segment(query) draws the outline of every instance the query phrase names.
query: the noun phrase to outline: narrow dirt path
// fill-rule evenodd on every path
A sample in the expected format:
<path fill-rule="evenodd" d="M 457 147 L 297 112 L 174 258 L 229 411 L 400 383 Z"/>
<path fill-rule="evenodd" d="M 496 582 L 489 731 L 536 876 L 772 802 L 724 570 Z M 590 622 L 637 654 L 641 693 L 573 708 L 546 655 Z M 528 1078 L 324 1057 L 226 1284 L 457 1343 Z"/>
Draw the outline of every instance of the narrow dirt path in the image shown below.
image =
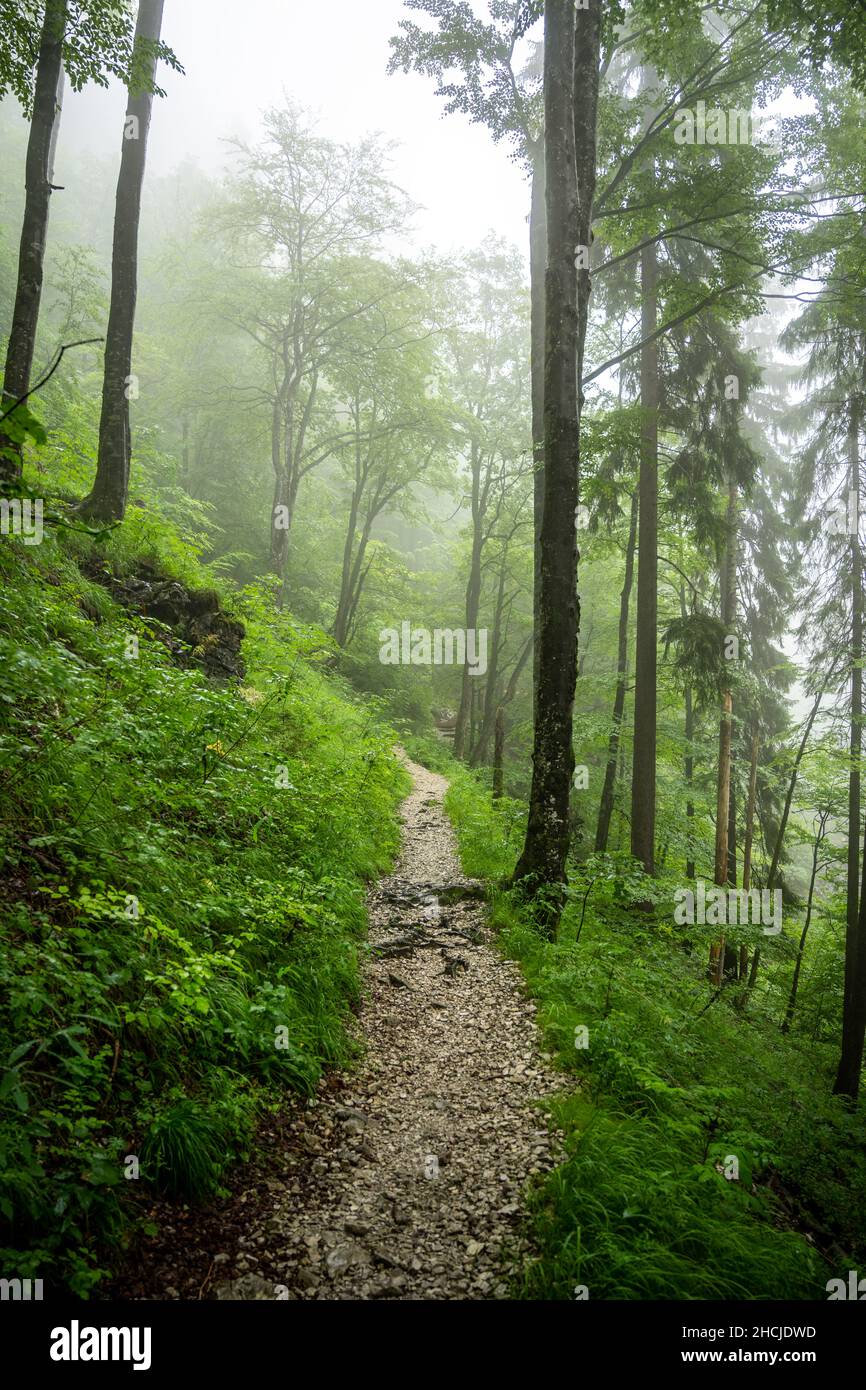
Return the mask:
<path fill-rule="evenodd" d="M 161 1297 L 236 1299 L 492 1299 L 509 1297 L 509 1282 L 528 1254 L 521 1197 L 531 1176 L 553 1165 L 552 1140 L 537 1101 L 563 1082 L 538 1056 L 534 1012 L 515 964 L 503 960 L 492 942 L 479 889 L 460 872 L 454 834 L 442 807 L 447 779 L 404 759 L 415 785 L 402 808 L 403 842 L 395 872 L 370 890 L 366 998 L 356 1025 L 365 1052 L 357 1070 L 326 1077 L 315 1099 L 284 1118 L 275 1158 L 258 1162 L 258 1183 L 247 1173 L 245 1190 L 189 1235 L 184 1266 L 155 1257 L 149 1275 L 173 1286 Z"/>

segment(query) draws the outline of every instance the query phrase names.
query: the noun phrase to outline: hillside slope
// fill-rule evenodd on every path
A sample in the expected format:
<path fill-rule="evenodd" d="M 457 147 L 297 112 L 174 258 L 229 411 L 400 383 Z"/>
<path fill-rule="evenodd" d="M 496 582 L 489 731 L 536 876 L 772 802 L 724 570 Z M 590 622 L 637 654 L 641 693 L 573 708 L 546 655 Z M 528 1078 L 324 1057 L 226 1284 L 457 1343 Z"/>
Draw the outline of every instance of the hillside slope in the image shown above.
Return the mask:
<path fill-rule="evenodd" d="M 327 669 L 328 640 L 276 613 L 265 585 L 224 601 L 192 553 L 166 525 L 141 510 L 109 537 L 52 529 L 36 547 L 5 536 L 0 544 L 0 833 L 2 837 L 0 1058 L 0 1252 L 4 1272 L 87 1294 L 145 1218 L 148 1192 L 199 1198 L 217 1190 L 226 1167 L 245 1152 L 259 1116 L 287 1087 L 309 1093 L 325 1065 L 344 1061 L 351 1051 L 345 1021 L 358 995 L 358 943 L 365 924 L 363 883 L 388 866 L 399 842 L 395 807 L 408 781 L 393 759 L 393 733 Z M 215 679 L 205 672 L 224 670 L 227 656 L 244 679 Z"/>

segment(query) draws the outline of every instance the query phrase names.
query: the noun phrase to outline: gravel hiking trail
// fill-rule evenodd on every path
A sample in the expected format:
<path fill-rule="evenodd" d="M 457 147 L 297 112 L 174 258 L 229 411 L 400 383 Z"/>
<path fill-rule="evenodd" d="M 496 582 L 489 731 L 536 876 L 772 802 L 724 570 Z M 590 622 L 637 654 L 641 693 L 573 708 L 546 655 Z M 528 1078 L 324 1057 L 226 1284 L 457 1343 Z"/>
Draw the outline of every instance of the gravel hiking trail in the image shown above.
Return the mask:
<path fill-rule="evenodd" d="M 169 1294 L 127 1290 L 126 1296 L 226 1299 L 401 1300 L 481 1300 L 510 1298 L 530 1250 L 522 1198 L 529 1180 L 559 1161 L 540 1101 L 564 1083 L 539 1054 L 534 1004 L 528 1000 L 518 966 L 501 958 L 488 929 L 481 889 L 461 874 L 453 831 L 442 806 L 447 780 L 401 756 L 414 784 L 402 807 L 402 849 L 394 871 L 370 889 L 363 1004 L 354 1026 L 364 1053 L 355 1068 L 326 1076 L 313 1100 L 290 1109 L 273 1150 L 254 1164 L 244 1189 L 198 1227 L 191 1211 L 186 1261 L 153 1253 L 148 1282 L 171 1283 Z"/>

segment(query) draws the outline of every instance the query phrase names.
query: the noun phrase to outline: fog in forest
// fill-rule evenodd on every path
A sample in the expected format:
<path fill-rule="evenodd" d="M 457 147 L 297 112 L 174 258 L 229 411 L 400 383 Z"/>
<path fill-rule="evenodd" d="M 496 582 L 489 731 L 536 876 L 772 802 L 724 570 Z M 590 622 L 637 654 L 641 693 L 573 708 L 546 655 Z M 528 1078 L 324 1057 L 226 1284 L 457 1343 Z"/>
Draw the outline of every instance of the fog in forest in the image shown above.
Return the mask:
<path fill-rule="evenodd" d="M 866 1032 L 866 826 L 864 822 L 864 443 L 866 439 L 866 9 L 845 0 L 255 0 L 0 0 L 0 975 L 0 1301 L 80 1300 L 95 1322 L 53 1326 L 50 1359 L 193 1365 L 185 1304 L 214 1304 L 242 1350 L 246 1301 L 581 1301 L 585 1334 L 626 1361 L 651 1343 L 665 1368 L 718 1341 L 722 1360 L 831 1360 L 846 1347 L 817 1304 L 866 1296 L 866 1149 L 861 1088 Z M 146 1305 L 151 1345 L 100 1323 Z M 776 1308 L 768 1331 L 727 1304 Z"/>

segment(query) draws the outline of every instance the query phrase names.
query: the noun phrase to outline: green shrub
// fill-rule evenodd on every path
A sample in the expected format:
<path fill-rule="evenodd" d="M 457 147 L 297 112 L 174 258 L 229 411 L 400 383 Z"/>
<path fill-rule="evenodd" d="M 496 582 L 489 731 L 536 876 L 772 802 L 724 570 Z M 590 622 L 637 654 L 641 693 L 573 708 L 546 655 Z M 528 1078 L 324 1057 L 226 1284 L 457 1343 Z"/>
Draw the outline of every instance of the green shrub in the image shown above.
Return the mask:
<path fill-rule="evenodd" d="M 245 1152 L 258 1112 L 285 1091 L 313 1092 L 324 1066 L 346 1063 L 355 1053 L 347 1023 L 359 995 L 358 948 L 365 925 L 364 883 L 388 867 L 400 841 L 395 808 L 408 786 L 378 705 L 359 698 L 331 671 L 329 639 L 275 611 L 267 583 L 241 592 L 230 601 L 246 626 L 244 686 L 213 686 L 199 670 L 177 667 L 158 627 L 123 609 L 85 576 L 105 561 L 128 575 L 144 564 L 199 588 L 212 586 L 192 546 L 150 515 L 132 508 L 129 521 L 101 542 L 77 533 L 47 533 L 43 545 L 30 549 L 7 537 L 0 549 L 0 838 L 5 866 L 0 888 L 0 1258 L 9 1275 L 44 1277 L 85 1296 L 97 1282 L 142 1205 L 128 1200 L 140 1188 L 126 1176 L 127 1156 L 139 1156 L 142 1186 L 191 1199 L 216 1191 L 228 1164 Z"/>
<path fill-rule="evenodd" d="M 533 930 L 519 901 L 503 886 L 519 852 L 524 823 L 517 803 L 493 802 L 475 775 L 455 766 L 445 805 L 456 827 L 463 869 L 499 885 L 491 910 L 502 951 L 521 963 L 530 990 L 537 999 L 544 1040 L 563 1073 L 563 1094 L 550 1105 L 551 1120 L 564 1131 L 567 1160 L 531 1190 L 530 1203 L 538 1252 L 518 1291 L 523 1297 L 571 1299 L 577 1286 L 587 1285 L 590 1299 L 823 1299 L 829 1266 L 816 1253 L 819 1240 L 854 1267 L 866 1257 L 866 1170 L 863 1116 L 851 1114 L 831 1094 L 835 1047 L 782 1036 L 776 1019 L 754 1009 L 746 1016 L 715 996 L 704 975 L 703 942 L 690 955 L 660 912 L 655 924 L 633 906 L 646 895 L 646 881 L 629 857 L 597 856 L 571 869 L 568 902 L 555 943 Z M 671 891 L 663 879 L 651 888 L 660 899 Z"/>

